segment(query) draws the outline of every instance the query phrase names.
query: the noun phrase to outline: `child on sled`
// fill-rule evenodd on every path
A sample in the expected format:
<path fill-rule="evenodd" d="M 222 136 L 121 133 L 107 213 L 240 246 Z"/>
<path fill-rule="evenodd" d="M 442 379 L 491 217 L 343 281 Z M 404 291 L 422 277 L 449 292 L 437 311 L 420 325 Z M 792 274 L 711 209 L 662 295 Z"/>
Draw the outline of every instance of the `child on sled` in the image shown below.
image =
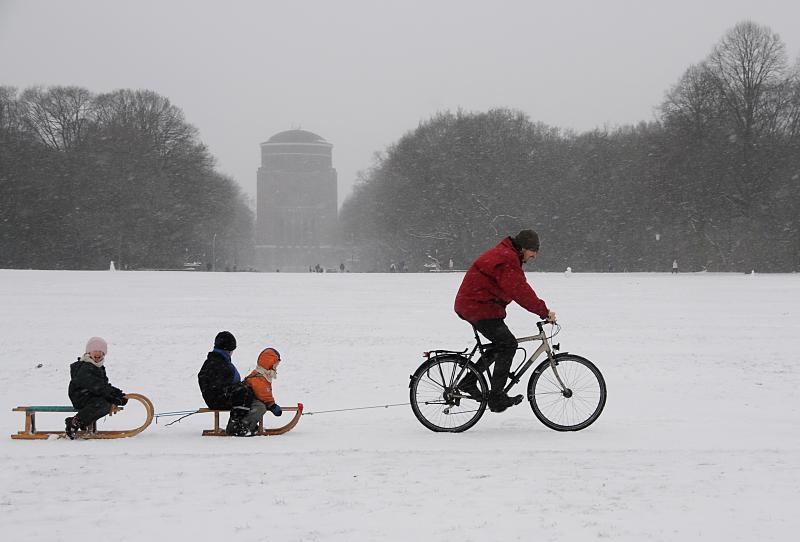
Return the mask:
<path fill-rule="evenodd" d="M 272 383 L 277 377 L 277 368 L 281 361 L 280 354 L 273 348 L 266 348 L 259 354 L 256 368 L 245 378 L 244 383 L 252 390 L 254 398 L 250 406 L 250 412 L 243 418 L 240 429 L 233 434 L 237 436 L 246 436 L 255 435 L 258 431 L 258 424 L 268 409 L 274 416 L 281 416 L 283 410 L 275 401 L 272 391 Z"/>
<path fill-rule="evenodd" d="M 220 331 L 214 339 L 214 349 L 209 353 L 198 375 L 198 382 L 204 400 L 210 409 L 221 410 L 230 410 L 230 418 L 225 432 L 229 434 L 236 434 L 241 432 L 242 420 L 250 410 L 249 406 L 252 401 L 252 394 L 249 388 L 241 382 L 241 378 L 238 370 L 232 362 L 232 355 L 237 346 L 236 338 L 230 331 Z"/>
<path fill-rule="evenodd" d="M 78 411 L 76 415 L 65 419 L 65 434 L 70 439 L 74 439 L 78 430 L 84 430 L 92 426 L 95 421 L 111 413 L 114 406 L 121 406 L 127 404 L 127 399 L 122 391 L 109 383 L 104 365 L 105 357 L 107 353 L 107 344 L 105 340 L 99 337 L 91 337 L 86 345 L 85 354 L 69 366 L 71 378 L 68 389 L 68 394 L 74 408 Z"/>

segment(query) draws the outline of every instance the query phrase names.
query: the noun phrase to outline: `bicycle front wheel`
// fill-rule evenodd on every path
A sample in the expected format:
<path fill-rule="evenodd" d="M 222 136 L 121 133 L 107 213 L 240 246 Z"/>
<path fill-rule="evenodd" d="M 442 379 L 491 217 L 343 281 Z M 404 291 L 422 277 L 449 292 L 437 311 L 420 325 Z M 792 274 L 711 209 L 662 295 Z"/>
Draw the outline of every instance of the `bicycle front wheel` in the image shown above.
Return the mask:
<path fill-rule="evenodd" d="M 594 364 L 588 360 L 579 356 L 568 354 L 557 354 L 553 364 L 547 359 L 537 366 L 528 383 L 528 399 L 537 418 L 549 428 L 559 431 L 576 431 L 588 427 L 600 416 L 606 401 L 606 386 L 603 376 Z"/>
<path fill-rule="evenodd" d="M 476 424 L 486 410 L 488 386 L 484 377 L 468 359 L 457 355 L 443 355 L 431 359 L 423 363 L 411 377 L 410 388 L 410 401 L 414 415 L 427 428 L 436 432 L 462 432 Z M 468 374 L 473 375 L 479 392 L 479 397 L 473 397 L 456 389 Z"/>

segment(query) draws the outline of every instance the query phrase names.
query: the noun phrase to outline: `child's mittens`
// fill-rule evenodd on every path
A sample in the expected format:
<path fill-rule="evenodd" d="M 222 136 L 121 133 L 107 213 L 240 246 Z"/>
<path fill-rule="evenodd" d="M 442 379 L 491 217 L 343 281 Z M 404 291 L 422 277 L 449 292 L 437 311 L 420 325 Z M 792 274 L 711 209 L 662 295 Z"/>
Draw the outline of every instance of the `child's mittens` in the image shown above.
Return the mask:
<path fill-rule="evenodd" d="M 274 403 L 267 409 L 275 416 L 281 416 L 282 414 L 282 410 L 280 406 L 276 403 Z"/>

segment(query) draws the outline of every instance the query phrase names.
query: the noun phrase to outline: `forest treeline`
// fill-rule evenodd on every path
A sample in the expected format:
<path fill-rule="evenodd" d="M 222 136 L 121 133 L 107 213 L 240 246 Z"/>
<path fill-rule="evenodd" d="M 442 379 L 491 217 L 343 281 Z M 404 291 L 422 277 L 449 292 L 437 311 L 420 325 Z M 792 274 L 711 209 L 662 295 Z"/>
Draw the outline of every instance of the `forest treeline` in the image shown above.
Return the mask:
<path fill-rule="evenodd" d="M 200 261 L 221 267 L 251 262 L 253 215 L 235 181 L 215 171 L 213 157 L 199 139 L 197 130 L 186 121 L 181 110 L 164 97 L 147 90 L 121 90 L 97 95 L 84 88 L 55 86 L 44 89 L 37 87 L 21 90 L 0 86 L 0 268 L 108 269 L 110 260 L 115 260 L 118 268 L 178 268 L 188 261 Z"/>
<path fill-rule="evenodd" d="M 400 260 L 412 271 L 435 263 L 464 269 L 474 257 L 506 235 L 527 227 L 538 230 L 543 241 L 537 267 L 549 270 L 613 271 L 668 270 L 676 258 L 683 270 L 791 271 L 800 269 L 800 59 L 790 65 L 782 39 L 768 28 L 746 21 L 729 30 L 701 63 L 690 67 L 666 94 L 655 121 L 615 129 L 576 134 L 534 122 L 521 112 L 503 109 L 480 112 L 443 112 L 424 122 L 386 150 L 362 176 L 340 214 L 345 239 L 354 246 L 363 267 L 381 270 Z"/>
<path fill-rule="evenodd" d="M 654 122 L 577 134 L 532 121 L 522 112 L 502 108 L 484 112 L 440 112 L 390 146 L 361 177 L 341 210 L 342 244 L 348 246 L 353 269 L 386 270 L 393 263 L 416 271 L 435 264 L 463 268 L 501 237 L 527 227 L 538 230 L 543 241 L 537 269 L 582 271 L 667 270 L 676 258 L 682 270 L 793 271 L 800 269 L 800 58 L 790 64 L 783 40 L 765 26 L 743 21 L 724 35 L 702 62 L 690 67 L 666 94 Z M 227 268 L 253 262 L 253 216 L 237 183 L 215 171 L 213 158 L 179 108 L 151 90 L 124 90 L 98 95 L 80 87 L 14 88 L 0 86 L 0 268 L 106 269 L 111 259 L 121 268 L 175 268 L 190 260 Z"/>

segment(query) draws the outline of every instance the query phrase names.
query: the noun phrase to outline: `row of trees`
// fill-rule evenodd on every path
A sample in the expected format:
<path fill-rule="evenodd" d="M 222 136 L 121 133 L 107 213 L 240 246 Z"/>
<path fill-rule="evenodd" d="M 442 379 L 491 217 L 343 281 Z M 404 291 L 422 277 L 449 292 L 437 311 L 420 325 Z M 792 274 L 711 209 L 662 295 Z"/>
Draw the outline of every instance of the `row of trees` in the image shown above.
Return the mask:
<path fill-rule="evenodd" d="M 253 216 L 237 184 L 215 171 L 213 159 L 193 126 L 187 123 L 181 110 L 154 92 L 143 90 L 123 90 L 97 95 L 78 87 L 28 88 L 21 92 L 9 87 L 0 87 L 0 267 L 90 269 L 107 268 L 111 259 L 124 268 L 175 268 L 190 260 L 212 261 L 212 251 L 218 265 L 249 264 L 252 251 Z"/>
<path fill-rule="evenodd" d="M 676 258 L 684 269 L 733 270 L 798 270 L 800 262 L 800 63 L 789 67 L 784 44 L 769 28 L 743 21 L 725 35 L 704 62 L 690 68 L 664 99 L 658 121 L 616 129 L 575 134 L 530 121 L 522 112 L 501 109 L 480 113 L 440 113 L 390 147 L 363 176 L 341 211 L 342 227 L 367 266 L 384 266 L 403 259 L 413 270 L 435 259 L 462 267 L 503 235 L 529 227 L 539 230 L 544 242 L 538 265 L 546 269 L 617 270 L 666 270 Z"/>

